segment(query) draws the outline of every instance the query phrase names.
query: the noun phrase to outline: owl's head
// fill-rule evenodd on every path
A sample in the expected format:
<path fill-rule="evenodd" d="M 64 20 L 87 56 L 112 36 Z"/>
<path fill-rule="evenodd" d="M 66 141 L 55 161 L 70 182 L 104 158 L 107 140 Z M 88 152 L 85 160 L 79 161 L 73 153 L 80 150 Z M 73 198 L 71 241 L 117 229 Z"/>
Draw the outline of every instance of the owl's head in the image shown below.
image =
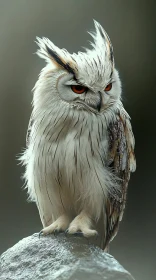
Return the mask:
<path fill-rule="evenodd" d="M 69 105 L 99 114 L 100 113 L 120 99 L 121 95 L 121 84 L 117 70 L 115 69 L 113 52 L 113 48 L 110 40 L 107 34 L 98 22 L 94 21 L 95 25 L 95 33 L 89 33 L 95 41 L 91 42 L 92 49 L 85 49 L 85 52 L 81 52 L 70 54 L 66 49 L 60 49 L 52 43 L 49 39 L 45 38 L 41 39 L 37 37 L 37 43 L 40 49 L 36 53 L 47 61 L 47 65 L 43 70 L 40 77 L 44 85 L 41 85 L 46 88 L 45 92 L 48 92 L 49 98 L 51 95 L 51 102 L 56 96 L 58 101 L 62 101 Z"/>

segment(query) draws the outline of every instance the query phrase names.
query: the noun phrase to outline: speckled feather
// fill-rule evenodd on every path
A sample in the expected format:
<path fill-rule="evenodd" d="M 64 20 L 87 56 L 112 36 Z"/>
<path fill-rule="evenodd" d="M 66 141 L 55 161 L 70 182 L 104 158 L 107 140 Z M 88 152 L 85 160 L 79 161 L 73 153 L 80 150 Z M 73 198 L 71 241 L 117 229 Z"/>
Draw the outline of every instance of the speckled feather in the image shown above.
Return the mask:
<path fill-rule="evenodd" d="M 108 127 L 109 143 L 109 150 L 108 165 L 112 168 L 112 172 L 114 172 L 120 180 L 120 184 L 121 188 L 120 192 L 117 191 L 116 198 L 109 193 L 108 198 L 106 205 L 107 226 L 106 233 L 107 238 L 106 241 L 106 246 L 112 240 L 117 233 L 118 229 L 119 223 L 122 219 L 126 201 L 128 183 L 130 178 L 130 172 L 135 171 L 136 165 L 134 153 L 134 139 L 128 115 L 124 113 L 119 112 L 115 121 L 110 123 Z"/>

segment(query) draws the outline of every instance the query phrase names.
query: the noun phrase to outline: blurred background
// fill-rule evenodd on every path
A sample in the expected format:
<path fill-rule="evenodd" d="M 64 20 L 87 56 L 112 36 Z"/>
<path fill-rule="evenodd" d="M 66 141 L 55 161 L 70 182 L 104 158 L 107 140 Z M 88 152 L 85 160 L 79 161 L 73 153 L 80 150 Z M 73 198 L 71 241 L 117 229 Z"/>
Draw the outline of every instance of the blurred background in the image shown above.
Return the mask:
<path fill-rule="evenodd" d="M 36 36 L 47 37 L 60 47 L 65 47 L 71 52 L 82 50 L 81 46 L 89 46 L 87 41 L 91 39 L 86 30 L 93 30 L 93 18 L 100 22 L 109 34 L 113 44 L 117 69 L 119 70 L 123 86 L 123 102 L 132 119 L 132 125 L 136 140 L 137 172 L 132 175 L 129 187 L 128 200 L 124 218 L 117 236 L 111 244 L 110 253 L 138 280 L 154 280 L 156 273 L 155 258 L 156 216 L 156 193 L 155 166 L 156 108 L 156 39 L 155 35 L 156 17 L 156 0 L 134 0 L 128 1 L 122 0 L 78 0 L 0 0 L 0 254 L 22 238 L 37 232 L 41 229 L 41 224 L 36 206 L 26 201 L 27 197 L 26 191 L 22 189 L 21 175 L 24 171 L 15 158 L 25 146 L 25 139 L 29 118 L 31 113 L 32 89 L 42 68 L 46 64 L 34 54 L 38 46 L 34 42 Z"/>

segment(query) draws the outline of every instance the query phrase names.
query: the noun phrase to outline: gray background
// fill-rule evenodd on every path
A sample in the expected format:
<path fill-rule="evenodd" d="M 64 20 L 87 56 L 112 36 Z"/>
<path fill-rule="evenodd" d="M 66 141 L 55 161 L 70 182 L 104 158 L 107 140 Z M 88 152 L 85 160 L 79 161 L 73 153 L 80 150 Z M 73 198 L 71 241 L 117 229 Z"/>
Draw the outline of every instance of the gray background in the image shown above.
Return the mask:
<path fill-rule="evenodd" d="M 40 230 L 41 226 L 38 213 L 35 205 L 26 202 L 26 191 L 22 190 L 21 176 L 23 169 L 16 160 L 16 156 L 25 146 L 25 136 L 29 118 L 31 111 L 32 89 L 37 79 L 38 74 L 45 63 L 34 54 L 37 47 L 34 42 L 36 35 L 47 37 L 60 47 L 65 47 L 71 52 L 79 50 L 81 46 L 88 46 L 87 42 L 90 38 L 86 31 L 93 29 L 93 18 L 99 21 L 107 31 L 112 41 L 114 48 L 116 65 L 119 70 L 123 85 L 123 100 L 125 106 L 132 118 L 132 123 L 136 141 L 137 171 L 132 177 L 129 188 L 127 208 L 118 234 L 111 246 L 111 252 L 121 263 L 124 267 L 130 271 L 137 280 L 150 280 L 155 279 L 156 270 L 155 265 L 155 245 L 156 227 L 155 218 L 156 208 L 155 199 L 156 195 L 155 164 L 156 108 L 156 91 L 155 76 L 156 54 L 155 50 L 156 40 L 155 33 L 156 1 L 132 0 L 102 0 L 78 0 L 0 0 L 0 133 L 0 253 L 14 244 L 20 239 Z"/>

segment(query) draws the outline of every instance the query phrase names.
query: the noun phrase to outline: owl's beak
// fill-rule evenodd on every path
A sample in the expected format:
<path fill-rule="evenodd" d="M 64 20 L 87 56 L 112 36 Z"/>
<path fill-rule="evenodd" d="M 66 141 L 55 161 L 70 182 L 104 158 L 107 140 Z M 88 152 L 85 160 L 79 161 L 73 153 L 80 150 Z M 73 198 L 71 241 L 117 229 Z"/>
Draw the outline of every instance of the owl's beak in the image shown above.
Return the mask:
<path fill-rule="evenodd" d="M 102 104 L 102 95 L 100 91 L 96 94 L 98 94 L 98 100 L 94 100 L 96 101 L 94 103 L 90 103 L 89 106 L 98 111 L 99 112 L 100 112 Z M 97 98 L 97 95 L 96 96 Z"/>
<path fill-rule="evenodd" d="M 102 104 L 102 95 L 100 91 L 98 92 L 99 94 L 99 100 L 97 104 L 97 108 L 98 112 L 100 112 Z"/>
<path fill-rule="evenodd" d="M 85 105 L 89 105 L 88 106 L 96 111 L 100 112 L 102 105 L 102 94 L 100 91 L 96 92 L 88 93 L 87 91 L 85 101 Z"/>

